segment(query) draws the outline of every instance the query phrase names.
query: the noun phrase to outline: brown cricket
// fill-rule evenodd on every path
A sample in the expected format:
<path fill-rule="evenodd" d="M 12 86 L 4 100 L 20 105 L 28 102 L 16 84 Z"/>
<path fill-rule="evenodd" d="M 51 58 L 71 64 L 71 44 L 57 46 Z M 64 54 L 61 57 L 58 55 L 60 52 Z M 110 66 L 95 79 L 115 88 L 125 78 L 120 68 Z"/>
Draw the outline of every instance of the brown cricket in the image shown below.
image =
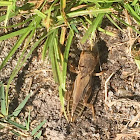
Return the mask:
<path fill-rule="evenodd" d="M 76 72 L 77 74 L 73 87 L 73 89 L 69 94 L 68 92 L 67 99 L 67 113 L 68 119 L 70 122 L 74 122 L 77 117 L 81 115 L 85 107 L 90 107 L 92 110 L 93 118 L 94 116 L 94 111 L 93 104 L 91 104 L 87 103 L 89 98 L 91 94 L 92 78 L 93 73 L 97 64 L 98 64 L 99 57 L 98 53 L 97 48 L 94 47 L 93 51 L 82 51 L 80 55 L 80 58 L 78 66 L 78 72 Z"/>

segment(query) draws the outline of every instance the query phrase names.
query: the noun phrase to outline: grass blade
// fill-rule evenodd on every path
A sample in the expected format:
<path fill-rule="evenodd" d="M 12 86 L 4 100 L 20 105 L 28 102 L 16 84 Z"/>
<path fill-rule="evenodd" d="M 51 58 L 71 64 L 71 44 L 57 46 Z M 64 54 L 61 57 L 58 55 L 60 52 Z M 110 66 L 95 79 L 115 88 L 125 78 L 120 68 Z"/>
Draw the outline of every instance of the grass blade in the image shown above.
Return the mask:
<path fill-rule="evenodd" d="M 14 3 L 11 1 L 1 1 L 0 4 L 0 6 L 10 6 Z"/>
<path fill-rule="evenodd" d="M 62 69 L 60 69 L 61 65 L 60 67 L 61 63 L 61 59 L 60 56 L 62 55 L 61 52 L 60 50 L 59 52 L 58 40 L 57 36 L 54 40 L 54 47 L 53 45 L 55 52 L 54 50 L 55 57 L 54 55 L 54 59 L 56 66 L 56 70 L 58 74 L 59 82 L 60 86 L 65 90 L 65 88 L 63 84 L 63 80 Z M 63 58 L 62 57 L 62 59 L 63 59 Z"/>
<path fill-rule="evenodd" d="M 65 50 L 64 55 L 64 60 L 62 68 L 63 66 L 63 71 L 64 81 L 63 79 L 64 85 L 66 81 L 66 77 L 67 67 L 68 59 L 69 51 L 71 44 L 74 34 L 73 30 L 71 29 L 69 33 L 67 41 Z"/>
<path fill-rule="evenodd" d="M 31 95 L 30 93 L 27 97 L 26 95 L 26 97 L 19 105 L 14 111 L 12 114 L 15 116 L 19 116 L 18 115 L 21 111 L 27 102 Z"/>
<path fill-rule="evenodd" d="M 23 34 L 24 34 L 31 28 L 29 27 L 22 29 L 8 34 L 0 37 L 0 41 L 4 41 L 5 40 L 13 37 L 16 36 Z"/>
<path fill-rule="evenodd" d="M 42 133 L 42 129 L 41 131 L 38 131 L 40 132 L 36 134 L 34 138 L 35 138 L 39 139 Z"/>
<path fill-rule="evenodd" d="M 22 52 L 21 57 L 20 57 L 16 67 L 12 73 L 9 79 L 6 90 L 6 100 L 7 106 L 6 104 L 7 108 L 7 114 L 8 112 L 8 93 L 10 84 L 13 79 L 16 75 L 23 65 L 31 55 L 34 50 L 43 39 L 46 38 L 47 35 L 46 35 L 42 37 L 34 44 L 34 45 L 30 50 L 30 51 L 25 57 L 22 61 L 22 63 L 21 60 L 22 56 L 23 58 L 24 52 Z M 19 63 L 21 62 L 21 64 Z"/>
<path fill-rule="evenodd" d="M 56 83 L 59 83 L 58 71 L 57 73 L 56 69 L 56 65 L 55 56 L 54 43 L 54 39 L 56 36 L 56 31 L 58 30 L 55 30 L 51 36 L 50 38 L 49 51 L 49 55 L 51 62 L 52 67 L 53 75 L 54 78 Z"/>
<path fill-rule="evenodd" d="M 51 38 L 49 38 L 53 35 L 49 35 L 46 40 L 44 44 L 43 51 L 42 52 L 42 56 L 43 62 L 45 59 L 46 53 L 49 47 L 50 42 Z"/>
<path fill-rule="evenodd" d="M 130 5 L 135 6 L 136 4 L 136 3 L 140 0 L 133 0 L 132 4 Z"/>
<path fill-rule="evenodd" d="M 116 26 L 120 31 L 124 32 L 115 22 L 107 13 L 106 16 L 110 21 L 110 22 Z"/>
<path fill-rule="evenodd" d="M 46 120 L 45 120 L 39 124 L 32 132 L 32 137 L 46 122 Z"/>
<path fill-rule="evenodd" d="M 63 19 L 66 25 L 68 25 L 67 19 L 65 11 L 66 5 L 66 0 L 60 0 L 60 12 Z"/>
<path fill-rule="evenodd" d="M 13 130 L 10 130 L 13 134 L 17 136 L 21 136 L 19 133 Z"/>
<path fill-rule="evenodd" d="M 47 18 L 46 17 L 46 15 L 41 12 L 37 9 L 34 10 L 34 11 L 37 15 L 43 19 Z"/>
<path fill-rule="evenodd" d="M 69 51 L 71 44 L 74 34 L 73 30 L 71 29 L 69 33 L 67 42 L 64 54 L 64 58 L 62 66 L 63 68 L 63 73 L 62 71 L 63 75 L 63 83 L 62 83 L 64 87 L 62 89 L 62 86 L 59 86 L 59 96 L 61 104 L 62 109 L 64 112 L 64 114 L 67 120 L 67 117 L 64 106 L 64 94 L 65 90 L 63 89 L 65 89 L 66 77 L 67 67 L 68 59 Z"/>
<path fill-rule="evenodd" d="M 138 59 L 134 58 L 136 64 L 139 70 L 140 70 L 140 59 Z M 139 57 L 140 57 L 140 56 L 139 55 Z"/>
<path fill-rule="evenodd" d="M 134 16 L 134 18 L 140 26 L 140 16 L 138 15 L 137 14 L 129 4 L 124 4 L 124 8 L 130 13 L 133 18 Z"/>
<path fill-rule="evenodd" d="M 109 13 L 114 11 L 110 8 L 106 8 L 104 9 L 95 9 L 85 10 L 73 12 L 67 14 L 67 17 L 71 18 L 74 17 L 87 15 L 94 14 Z M 62 16 L 57 16 L 58 21 L 59 20 L 62 20 Z"/>
<path fill-rule="evenodd" d="M 95 32 L 97 28 L 99 25 L 100 23 L 101 25 L 101 22 L 104 16 L 104 14 L 98 14 L 98 15 L 94 20 L 87 31 L 86 32 L 81 41 L 82 44 L 84 44 L 87 39 L 88 39 L 90 34 Z"/>
<path fill-rule="evenodd" d="M 32 29 L 28 30 L 24 35 L 22 35 L 15 45 L 11 50 L 7 56 L 2 63 L 0 67 L 0 71 L 6 64 L 6 63 L 16 51 L 20 46 L 23 42 L 24 40 L 30 32 L 31 30 Z"/>
<path fill-rule="evenodd" d="M 61 45 L 64 45 L 65 38 L 66 32 L 66 27 L 62 27 L 61 29 L 60 42 Z"/>
<path fill-rule="evenodd" d="M 78 35 L 79 32 L 75 24 L 73 23 L 71 23 L 71 27 Z"/>
<path fill-rule="evenodd" d="M 13 125 L 18 128 L 23 129 L 21 130 L 26 130 L 26 127 L 13 121 L 9 119 L 8 118 L 7 122 Z"/>
<path fill-rule="evenodd" d="M 13 0 L 12 3 L 13 4 L 8 6 L 6 15 L 5 22 L 4 26 L 6 27 L 10 13 L 13 12 L 15 12 L 15 9 L 16 5 L 15 7 L 16 0 Z"/>
<path fill-rule="evenodd" d="M 0 27 L 0 28 L 7 29 L 7 28 L 14 28 L 22 25 L 30 21 L 31 19 L 28 19 L 24 21 L 13 25 L 10 25 L 10 26 L 4 27 L 4 26 Z M 26 29 L 25 27 L 24 29 L 18 30 L 19 33 L 21 32 L 22 33 L 22 30 L 24 31 L 24 29 Z M 17 35 L 13 35 L 16 36 L 19 35 L 18 33 Z M 12 33 L 15 33 L 15 32 L 12 32 Z M 4 38 L 5 40 L 7 40 Z M 27 28 L 29 28 L 27 27 Z M 16 31 L 17 32 L 17 31 Z M 13 37 L 13 36 L 12 36 Z M 8 38 L 7 39 L 8 39 Z"/>
<path fill-rule="evenodd" d="M 85 3 L 90 2 L 97 3 L 95 2 L 106 3 L 119 2 L 120 2 L 124 1 L 122 0 L 82 0 L 79 2 L 85 2 Z"/>
<path fill-rule="evenodd" d="M 27 131 L 29 131 L 30 121 L 30 112 L 32 111 L 29 110 L 28 120 L 26 122 L 26 127 Z"/>
<path fill-rule="evenodd" d="M 110 32 L 99 27 L 98 26 L 98 31 L 103 32 L 103 33 L 113 37 L 116 37 L 116 34 L 112 32 Z"/>
<path fill-rule="evenodd" d="M 119 21 L 123 24 L 127 26 L 132 28 L 133 30 L 139 34 L 140 34 L 140 31 L 139 31 L 134 27 L 130 25 L 125 22 L 123 21 L 125 20 L 122 20 L 115 15 L 113 13 L 112 16 L 113 16 Z"/>
<path fill-rule="evenodd" d="M 4 86 L 1 82 L 0 84 L 0 93 L 1 107 L 1 112 L 5 117 L 6 113 L 6 103 L 4 90 Z"/>

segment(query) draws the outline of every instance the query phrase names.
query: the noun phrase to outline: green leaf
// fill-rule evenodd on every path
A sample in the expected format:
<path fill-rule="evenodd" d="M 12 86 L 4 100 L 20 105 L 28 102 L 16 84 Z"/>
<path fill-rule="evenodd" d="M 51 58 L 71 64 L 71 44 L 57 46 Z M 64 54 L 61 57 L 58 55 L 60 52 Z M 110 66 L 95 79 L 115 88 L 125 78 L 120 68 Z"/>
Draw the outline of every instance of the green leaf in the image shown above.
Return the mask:
<path fill-rule="evenodd" d="M 135 62 L 139 70 L 140 70 L 140 60 L 136 59 L 135 58 Z"/>
<path fill-rule="evenodd" d="M 50 41 L 49 46 L 49 55 L 51 62 L 52 67 L 53 75 L 54 78 L 56 83 L 59 83 L 59 79 L 57 70 L 56 69 L 56 65 L 55 56 L 54 43 L 54 39 L 56 36 L 56 34 L 57 30 L 53 30 L 55 31 L 51 34 L 50 40 L 49 43 Z"/>
<path fill-rule="evenodd" d="M 47 38 L 44 44 L 42 54 L 42 58 L 44 62 L 46 54 L 46 53 L 49 47 L 49 45 L 51 40 L 50 36 L 51 37 L 51 35 L 47 37 Z"/>
<path fill-rule="evenodd" d="M 61 63 L 61 59 L 60 56 L 62 55 L 60 49 L 59 51 L 58 41 L 58 37 L 55 37 L 54 40 L 54 47 L 53 45 L 54 49 L 54 55 L 55 53 L 54 58 L 54 59 L 56 67 L 55 69 L 56 69 L 58 75 L 59 81 L 60 86 L 65 90 L 65 87 L 63 85 L 63 80 L 62 69 L 60 68 L 61 66 L 60 67 Z"/>
<path fill-rule="evenodd" d="M 78 35 L 79 32 L 75 24 L 73 23 L 72 22 L 71 27 Z"/>
<path fill-rule="evenodd" d="M 42 129 L 40 132 L 39 130 L 39 134 L 38 132 L 34 137 L 34 138 L 38 138 L 39 139 L 42 133 Z"/>
<path fill-rule="evenodd" d="M 1 112 L 4 116 L 7 115 L 6 110 L 6 103 L 4 90 L 4 86 L 1 82 L 0 85 L 0 93 L 1 107 Z"/>
<path fill-rule="evenodd" d="M 133 0 L 132 4 L 130 5 L 135 6 L 136 4 L 136 3 L 140 0 Z"/>
<path fill-rule="evenodd" d="M 18 15 L 19 11 L 18 10 L 13 13 L 12 11 L 9 15 L 9 18 L 11 18 L 17 15 Z M 2 16 L 0 16 L 0 22 L 4 21 L 6 17 L 6 15 Z"/>
<path fill-rule="evenodd" d="M 6 100 L 8 105 L 8 93 L 10 84 L 13 79 L 16 75 L 23 65 L 31 55 L 34 50 L 43 39 L 46 38 L 47 35 L 46 35 L 42 37 L 35 43 L 34 44 L 32 48 L 31 48 L 29 53 L 27 54 L 23 60 L 22 59 L 24 55 L 26 49 L 25 47 L 25 51 L 24 49 L 18 61 L 17 65 L 13 71 L 9 79 L 6 90 Z"/>
<path fill-rule="evenodd" d="M 69 33 L 65 49 L 64 54 L 64 58 L 62 66 L 63 68 L 63 72 L 62 70 L 63 76 L 63 81 L 61 82 L 64 82 L 60 84 L 63 84 L 59 86 L 59 96 L 62 108 L 62 109 L 64 112 L 64 114 L 67 120 L 67 117 L 64 106 L 64 97 L 65 87 L 66 79 L 67 67 L 69 52 L 70 48 L 74 34 L 73 30 L 71 29 Z"/>
<path fill-rule="evenodd" d="M 9 17 L 11 12 L 15 12 L 15 10 L 16 4 L 15 6 L 16 0 L 12 0 L 12 5 L 10 5 L 8 6 L 6 15 L 5 22 L 4 26 L 6 27 Z"/>
<path fill-rule="evenodd" d="M 2 63 L 0 67 L 0 70 L 5 66 L 7 62 L 16 51 L 20 46 L 23 42 L 24 40 L 30 32 L 32 30 L 28 30 L 25 34 L 20 37 L 20 38 L 11 50 L 7 56 Z"/>
<path fill-rule="evenodd" d="M 98 14 L 98 16 L 94 19 L 92 23 L 84 35 L 81 41 L 82 44 L 86 43 L 85 42 L 89 37 L 91 33 L 93 34 L 101 23 L 102 20 L 104 16 L 104 14 Z"/>
<path fill-rule="evenodd" d="M 94 9 L 84 10 L 73 12 L 67 14 L 67 18 L 68 16 L 69 18 L 81 16 L 93 14 L 100 14 L 104 13 L 102 14 L 113 12 L 112 8 L 105 8 L 103 9 Z M 58 21 L 59 20 L 63 20 L 62 16 L 57 16 Z"/>
<path fill-rule="evenodd" d="M 21 111 L 27 102 L 31 95 L 30 93 L 27 97 L 26 95 L 26 97 L 19 105 L 14 111 L 12 114 L 15 116 L 19 116 L 18 115 Z"/>
<path fill-rule="evenodd" d="M 21 130 L 26 130 L 26 127 L 20 124 L 9 119 L 8 118 L 7 122 L 13 125 L 18 128 L 23 129 Z"/>
<path fill-rule="evenodd" d="M 97 3 L 95 2 L 106 3 L 119 2 L 120 2 L 124 1 L 122 0 L 80 0 L 81 4 L 83 2 L 87 3 L 88 2 Z"/>
<path fill-rule="evenodd" d="M 107 35 L 114 37 L 116 36 L 116 34 L 103 29 L 99 27 L 98 26 L 98 31 L 102 32 Z"/>
<path fill-rule="evenodd" d="M 135 11 L 137 14 L 138 15 L 140 16 L 140 5 L 138 4 L 137 3 L 134 7 Z"/>
<path fill-rule="evenodd" d="M 46 15 L 41 12 L 37 9 L 34 10 L 34 11 L 37 15 L 43 19 L 47 18 L 46 17 Z"/>
<path fill-rule="evenodd" d="M 107 13 L 106 16 L 111 22 L 113 24 L 121 31 L 124 32 L 115 22 Z"/>
<path fill-rule="evenodd" d="M 115 15 L 113 13 L 112 16 L 113 16 L 119 21 L 123 24 L 131 28 L 136 32 L 139 34 L 140 34 L 140 31 L 138 30 L 134 27 L 128 24 L 123 20 L 122 20 Z"/>
<path fill-rule="evenodd" d="M 69 52 L 70 48 L 74 34 L 73 30 L 71 29 L 69 33 L 67 41 L 66 46 L 64 53 L 64 60 L 62 68 L 63 66 L 63 74 L 64 78 L 63 82 L 65 82 L 62 84 L 65 84 L 66 80 L 67 67 Z"/>
<path fill-rule="evenodd" d="M 21 136 L 19 133 L 13 130 L 10 130 L 11 132 L 17 136 Z"/>
<path fill-rule="evenodd" d="M 46 122 L 46 120 L 45 120 L 39 124 L 32 132 L 32 137 Z"/>
<path fill-rule="evenodd" d="M 124 4 L 124 8 L 130 13 L 133 18 L 135 18 L 135 19 L 140 26 L 140 17 L 133 9 L 129 4 Z"/>
<path fill-rule="evenodd" d="M 4 41 L 5 40 L 19 35 L 24 34 L 31 29 L 29 28 L 31 27 L 29 27 L 22 29 L 8 34 L 7 34 L 0 37 L 0 41 Z"/>
<path fill-rule="evenodd" d="M 0 6 L 9 6 L 13 4 L 13 2 L 11 1 L 1 1 L 0 4 Z"/>
<path fill-rule="evenodd" d="M 26 127 L 27 131 L 29 131 L 30 119 L 30 109 L 29 111 L 28 120 L 26 122 Z"/>

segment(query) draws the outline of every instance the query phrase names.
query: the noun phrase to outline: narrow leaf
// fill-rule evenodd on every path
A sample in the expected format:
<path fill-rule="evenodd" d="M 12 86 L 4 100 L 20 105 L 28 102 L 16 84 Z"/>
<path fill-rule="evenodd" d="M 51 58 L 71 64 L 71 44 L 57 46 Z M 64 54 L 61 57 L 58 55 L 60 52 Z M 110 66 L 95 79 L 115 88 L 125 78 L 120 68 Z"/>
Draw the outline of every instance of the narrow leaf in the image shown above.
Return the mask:
<path fill-rule="evenodd" d="M 135 58 L 135 62 L 139 70 L 140 70 L 140 60 L 136 59 Z"/>
<path fill-rule="evenodd" d="M 133 0 L 132 4 L 130 5 L 135 6 L 136 4 L 136 3 L 140 0 Z"/>
<path fill-rule="evenodd" d="M 113 37 L 116 37 L 116 34 L 112 32 L 110 32 L 99 27 L 98 26 L 98 31 L 103 32 L 103 33 Z"/>
<path fill-rule="evenodd" d="M 140 17 L 133 9 L 129 4 L 124 4 L 124 8 L 130 13 L 132 17 L 134 17 L 138 24 L 140 25 Z"/>
<path fill-rule="evenodd" d="M 32 137 L 46 122 L 46 120 L 45 120 L 39 124 L 32 132 Z"/>
<path fill-rule="evenodd" d="M 140 34 L 140 31 L 138 30 L 134 27 L 128 24 L 123 20 L 122 20 L 116 16 L 117 15 L 112 14 L 116 19 L 125 25 L 132 28 L 133 30 L 139 34 Z"/>
<path fill-rule="evenodd" d="M 13 4 L 8 6 L 6 15 L 5 22 L 4 26 L 6 27 L 9 17 L 11 12 L 15 12 L 15 4 L 16 0 L 13 0 L 12 3 Z"/>
<path fill-rule="evenodd" d="M 11 132 L 17 136 L 21 136 L 19 133 L 13 130 L 10 130 Z"/>
<path fill-rule="evenodd" d="M 54 43 L 54 39 L 56 36 L 56 34 L 57 30 L 55 30 L 51 36 L 50 38 L 49 51 L 49 56 L 51 60 L 52 69 L 53 73 L 53 77 L 54 77 L 56 83 L 59 83 L 59 79 L 58 74 L 56 70 L 56 65 L 55 56 Z"/>
<path fill-rule="evenodd" d="M 8 118 L 7 122 L 13 125 L 18 128 L 23 129 L 21 130 L 26 130 L 26 127 L 21 124 L 20 124 L 9 119 Z"/>
<path fill-rule="evenodd" d="M 71 29 L 69 33 L 67 41 L 65 50 L 64 54 L 64 58 L 63 67 L 62 65 L 63 69 L 64 83 L 65 85 L 66 79 L 67 66 L 68 60 L 69 52 L 72 41 L 74 34 L 73 30 Z"/>
<path fill-rule="evenodd" d="M 36 134 L 34 138 L 38 138 L 39 139 L 42 133 L 42 129 L 41 131 L 38 131 L 40 132 Z"/>
<path fill-rule="evenodd" d="M 1 82 L 0 85 L 0 93 L 1 107 L 1 112 L 4 116 L 7 115 L 6 112 L 6 103 L 4 90 L 4 86 Z"/>
<path fill-rule="evenodd" d="M 34 50 L 43 39 L 46 38 L 47 35 L 46 35 L 42 37 L 33 45 L 33 46 L 30 50 L 30 51 L 25 57 L 22 61 L 21 63 L 21 59 L 22 59 L 25 52 L 23 51 L 20 57 L 16 67 L 13 71 L 9 79 L 6 90 L 6 95 L 8 95 L 8 93 L 9 87 L 11 82 L 16 75 L 23 65 L 31 55 Z M 6 98 L 8 102 L 8 96 Z"/>
<path fill-rule="evenodd" d="M 26 97 L 19 105 L 14 111 L 12 114 L 15 116 L 19 116 L 18 115 L 21 111 L 27 102 L 31 95 L 30 93 L 27 97 L 26 95 Z"/>
<path fill-rule="evenodd" d="M 29 130 L 30 120 L 30 112 L 32 111 L 29 110 L 28 120 L 26 122 L 26 126 L 27 132 Z"/>
<path fill-rule="evenodd" d="M 102 9 L 95 9 L 85 10 L 73 12 L 67 14 L 67 18 L 68 16 L 69 18 L 81 16 L 95 14 L 101 14 L 102 13 L 103 14 L 112 12 L 114 11 L 110 8 L 106 8 Z M 62 16 L 57 16 L 58 21 L 59 20 L 62 20 L 63 19 Z"/>
<path fill-rule="evenodd" d="M 0 67 L 0 71 L 6 64 L 6 63 L 10 58 L 16 51 L 20 46 L 23 42 L 24 40 L 30 32 L 32 30 L 28 30 L 25 34 L 20 37 L 20 38 L 11 50 L 7 56 L 2 63 Z"/>
<path fill-rule="evenodd" d="M 64 54 L 64 58 L 62 66 L 63 68 L 63 83 L 62 83 L 64 87 L 62 89 L 62 86 L 59 86 L 59 96 L 61 104 L 62 109 L 64 112 L 64 114 L 67 120 L 67 117 L 64 106 L 64 95 L 65 89 L 64 91 L 65 87 L 66 79 L 67 67 L 69 52 L 71 44 L 74 34 L 73 30 L 71 29 L 69 33 L 67 41 L 65 50 Z"/>
<path fill-rule="evenodd" d="M 115 22 L 107 13 L 106 16 L 111 22 L 113 24 L 121 31 L 124 32 Z"/>
<path fill-rule="evenodd" d="M 42 56 L 43 62 L 45 59 L 46 53 L 49 47 L 49 45 L 50 41 L 49 43 L 51 35 L 49 36 L 48 36 L 44 44 L 43 51 L 42 52 Z"/>
<path fill-rule="evenodd" d="M 4 35 L 0 37 L 0 41 L 4 41 L 5 40 L 13 37 L 16 36 L 23 34 L 24 34 L 31 28 L 29 27 L 22 29 L 8 34 Z"/>
<path fill-rule="evenodd" d="M 46 15 L 41 12 L 37 9 L 35 9 L 34 12 L 43 19 L 47 18 L 46 17 Z"/>
<path fill-rule="evenodd" d="M 98 14 L 98 15 L 94 20 L 87 31 L 86 32 L 81 41 L 82 44 L 84 44 L 87 39 L 88 39 L 90 34 L 92 33 L 93 34 L 94 33 L 101 22 L 104 16 L 104 14 Z"/>
<path fill-rule="evenodd" d="M 0 6 L 8 6 L 12 5 L 13 2 L 9 1 L 1 1 L 0 4 Z"/>

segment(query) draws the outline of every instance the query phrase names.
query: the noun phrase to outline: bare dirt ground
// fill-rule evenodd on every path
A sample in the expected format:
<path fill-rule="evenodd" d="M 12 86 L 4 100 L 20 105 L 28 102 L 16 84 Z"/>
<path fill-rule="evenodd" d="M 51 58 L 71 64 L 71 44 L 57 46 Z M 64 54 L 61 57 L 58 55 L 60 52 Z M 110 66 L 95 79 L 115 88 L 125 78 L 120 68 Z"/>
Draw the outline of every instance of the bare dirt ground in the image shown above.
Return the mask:
<path fill-rule="evenodd" d="M 140 107 L 139 103 L 140 99 L 140 74 L 137 69 L 137 67 L 134 60 L 130 54 L 129 43 L 128 44 L 129 38 L 127 33 L 127 29 L 124 29 L 125 33 L 121 33 L 114 27 L 111 25 L 104 28 L 111 31 L 115 32 L 117 37 L 112 37 L 99 33 L 98 43 L 100 56 L 100 65 L 97 65 L 96 72 L 100 72 L 99 68 L 100 66 L 104 70 L 104 74 L 99 77 L 93 77 L 93 88 L 92 92 L 93 96 L 91 103 L 93 103 L 95 110 L 95 115 L 97 121 L 93 120 L 91 110 L 87 108 L 79 118 L 73 123 L 68 123 L 64 117 L 60 112 L 61 108 L 59 99 L 58 94 L 58 85 L 54 81 L 52 74 L 51 65 L 48 56 L 44 62 L 42 62 L 41 57 L 41 47 L 38 47 L 34 52 L 32 56 L 20 71 L 11 85 L 9 93 L 10 103 L 10 111 L 12 112 L 25 97 L 30 93 L 32 93 L 32 95 L 19 117 L 19 122 L 23 122 L 27 118 L 29 107 L 31 110 L 31 129 L 35 128 L 41 121 L 46 120 L 47 122 L 42 126 L 43 133 L 40 139 L 47 140 L 101 140 L 120 139 L 124 140 L 133 139 L 139 139 L 140 135 L 139 132 L 140 128 L 138 119 L 134 118 L 140 116 L 139 111 Z M 0 73 L 0 80 L 6 85 L 9 77 L 12 71 L 16 64 L 22 48 L 20 48 L 16 54 L 12 58 Z M 79 48 L 79 37 L 75 37 L 73 43 L 71 47 L 69 60 L 73 60 L 76 66 L 78 64 L 79 56 L 81 51 Z M 6 40 L 1 42 L 0 59 L 0 63 L 2 61 L 12 47 L 15 42 L 16 42 L 17 38 L 13 39 Z M 6 140 L 11 139 L 18 139 L 13 135 L 9 131 L 4 129 L 5 130 L 0 130 L 0 139 Z M 71 74 L 68 69 L 68 78 L 67 83 L 71 83 L 75 81 L 74 80 L 76 75 L 70 76 Z M 112 76 L 107 84 L 108 95 L 105 99 L 105 85 L 106 81 L 113 72 Z M 29 139 L 28 137 L 23 139 Z"/>

